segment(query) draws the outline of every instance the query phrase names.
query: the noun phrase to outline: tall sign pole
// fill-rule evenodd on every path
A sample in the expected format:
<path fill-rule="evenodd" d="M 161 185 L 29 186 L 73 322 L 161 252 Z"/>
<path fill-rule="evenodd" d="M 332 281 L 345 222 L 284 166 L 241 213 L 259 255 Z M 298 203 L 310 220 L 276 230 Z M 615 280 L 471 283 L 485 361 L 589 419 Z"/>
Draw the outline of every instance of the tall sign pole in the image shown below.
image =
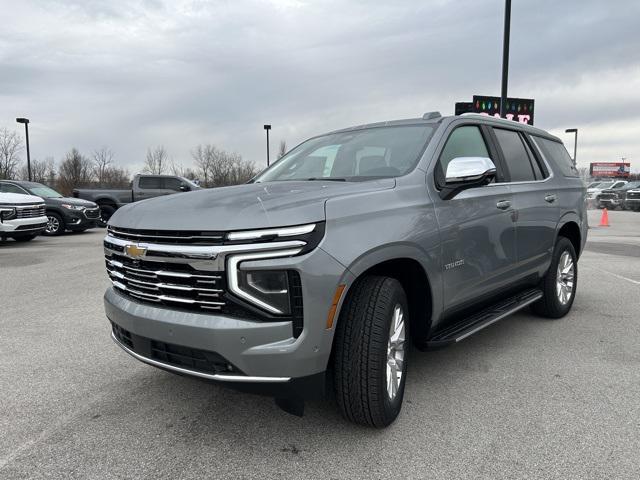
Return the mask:
<path fill-rule="evenodd" d="M 266 124 L 264 125 L 264 129 L 266 132 L 266 144 L 267 152 L 266 150 L 267 162 L 267 166 L 271 165 L 270 164 L 269 151 L 269 130 L 271 129 L 271 125 Z"/>
<path fill-rule="evenodd" d="M 502 75 L 501 97 L 500 104 L 500 117 L 506 118 L 507 102 L 508 68 L 509 66 L 509 48 L 510 30 L 511 8 L 511 0 L 506 0 L 505 3 L 504 31 L 503 50 Z"/>

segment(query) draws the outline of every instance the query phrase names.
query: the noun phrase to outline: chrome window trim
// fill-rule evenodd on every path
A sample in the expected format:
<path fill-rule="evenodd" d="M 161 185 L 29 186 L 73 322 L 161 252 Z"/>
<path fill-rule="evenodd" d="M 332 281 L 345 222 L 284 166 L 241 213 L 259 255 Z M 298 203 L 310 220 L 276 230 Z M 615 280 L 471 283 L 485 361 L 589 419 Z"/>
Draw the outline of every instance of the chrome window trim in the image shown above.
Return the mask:
<path fill-rule="evenodd" d="M 231 292 L 257 306 L 275 314 L 283 314 L 284 312 L 253 296 L 241 289 L 238 282 L 238 267 L 240 262 L 254 260 L 260 260 L 285 257 L 294 256 L 300 252 L 301 248 L 294 249 L 243 254 L 230 256 L 228 262 L 228 287 Z"/>
<path fill-rule="evenodd" d="M 138 354 L 121 343 L 112 332 L 111 337 L 114 342 L 127 353 L 138 360 L 153 366 L 165 369 L 184 374 L 212 380 L 242 383 L 285 383 L 290 381 L 292 377 L 278 377 L 256 376 L 247 376 L 219 374 L 211 374 L 183 368 L 151 359 Z"/>

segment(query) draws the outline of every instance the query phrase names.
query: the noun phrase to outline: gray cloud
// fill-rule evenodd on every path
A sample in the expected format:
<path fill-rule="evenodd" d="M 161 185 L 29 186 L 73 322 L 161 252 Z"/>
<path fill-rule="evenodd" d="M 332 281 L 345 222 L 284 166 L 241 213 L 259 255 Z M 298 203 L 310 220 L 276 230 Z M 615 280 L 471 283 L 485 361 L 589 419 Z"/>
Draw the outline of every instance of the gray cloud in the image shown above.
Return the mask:
<path fill-rule="evenodd" d="M 33 156 L 59 158 L 73 145 L 87 152 L 106 144 L 114 148 L 118 161 L 136 171 L 147 147 L 163 143 L 176 160 L 188 162 L 190 150 L 198 143 L 213 142 L 259 163 L 264 159 L 264 123 L 273 123 L 274 153 L 281 138 L 291 146 L 308 136 L 344 126 L 380 120 L 416 116 L 429 109 L 451 114 L 455 101 L 470 99 L 473 94 L 499 94 L 503 1 L 308 1 L 300 0 L 242 1 L 16 1 L 0 0 L 4 20 L 0 35 L 0 126 L 12 127 L 16 115 L 31 117 Z M 537 99 L 536 124 L 560 134 L 567 127 L 581 128 L 580 163 L 640 157 L 640 142 L 637 138 L 640 73 L 639 34 L 635 26 L 640 6 L 634 1 L 617 2 L 614 10 L 609 2 L 591 1 L 571 2 L 515 0 L 513 8 L 510 95 Z M 612 131 L 629 132 L 613 145 L 609 138 Z"/>

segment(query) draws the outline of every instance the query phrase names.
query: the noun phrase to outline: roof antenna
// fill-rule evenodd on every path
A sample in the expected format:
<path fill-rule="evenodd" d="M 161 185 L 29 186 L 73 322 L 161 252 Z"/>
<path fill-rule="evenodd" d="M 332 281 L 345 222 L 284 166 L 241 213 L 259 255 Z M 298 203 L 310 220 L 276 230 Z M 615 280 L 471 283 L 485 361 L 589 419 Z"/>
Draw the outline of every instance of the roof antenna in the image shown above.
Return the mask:
<path fill-rule="evenodd" d="M 439 111 L 432 111 L 434 112 L 429 112 L 425 113 L 422 117 L 423 120 L 430 120 L 434 119 L 439 118 L 442 116 Z"/>

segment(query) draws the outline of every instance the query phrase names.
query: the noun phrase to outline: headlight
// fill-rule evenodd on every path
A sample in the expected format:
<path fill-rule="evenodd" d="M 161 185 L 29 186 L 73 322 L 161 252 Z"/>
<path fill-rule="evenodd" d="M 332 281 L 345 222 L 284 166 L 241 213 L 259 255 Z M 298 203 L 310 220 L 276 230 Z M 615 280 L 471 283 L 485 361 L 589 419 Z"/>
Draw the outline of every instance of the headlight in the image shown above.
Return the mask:
<path fill-rule="evenodd" d="M 316 248 L 324 236 L 325 230 L 325 222 L 317 222 L 317 223 L 286 227 L 229 232 L 226 236 L 225 240 L 225 244 L 241 244 L 264 243 L 283 241 L 292 241 L 297 240 L 306 243 L 299 253 L 306 253 Z"/>
<path fill-rule="evenodd" d="M 67 204 L 62 204 L 61 206 L 64 208 L 71 210 L 81 211 L 85 210 L 86 207 Z"/>
<path fill-rule="evenodd" d="M 286 315 L 291 312 L 290 303 L 290 290 L 288 276 L 288 272 L 283 270 L 247 270 L 241 269 L 241 263 L 245 261 L 260 260 L 293 256 L 299 254 L 302 247 L 283 250 L 242 254 L 231 256 L 227 262 L 229 290 L 242 299 L 270 313 L 280 315 Z"/>
<path fill-rule="evenodd" d="M 288 274 L 286 271 L 246 271 L 240 270 L 238 277 L 239 288 L 264 304 L 272 307 L 282 314 L 289 314 L 291 310 L 290 307 L 290 300 Z"/>
<path fill-rule="evenodd" d="M 0 220 L 8 220 L 12 219 L 16 217 L 16 209 L 14 208 L 0 207 Z"/>

